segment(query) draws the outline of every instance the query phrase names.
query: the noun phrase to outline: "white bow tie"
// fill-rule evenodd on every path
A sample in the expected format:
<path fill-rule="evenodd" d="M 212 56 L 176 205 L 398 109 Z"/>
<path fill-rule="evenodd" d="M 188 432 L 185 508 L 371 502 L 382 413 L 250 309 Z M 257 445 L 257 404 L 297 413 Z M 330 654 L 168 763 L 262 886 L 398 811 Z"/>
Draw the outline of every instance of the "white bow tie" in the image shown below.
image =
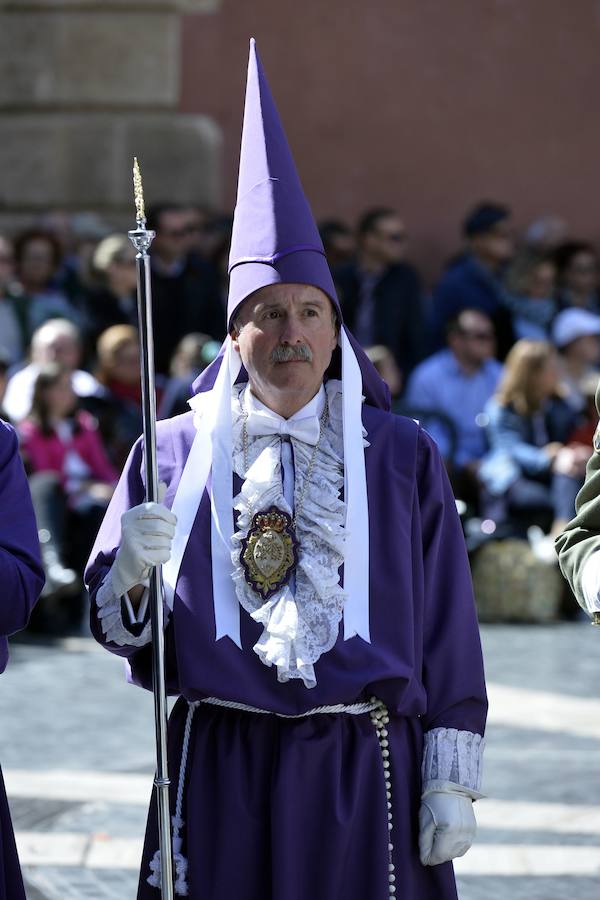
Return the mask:
<path fill-rule="evenodd" d="M 257 436 L 276 435 L 293 438 L 315 446 L 318 441 L 320 433 L 320 422 L 318 417 L 314 415 L 297 420 L 293 418 L 286 420 L 265 409 L 251 410 L 248 415 L 246 425 L 248 435 Z"/>

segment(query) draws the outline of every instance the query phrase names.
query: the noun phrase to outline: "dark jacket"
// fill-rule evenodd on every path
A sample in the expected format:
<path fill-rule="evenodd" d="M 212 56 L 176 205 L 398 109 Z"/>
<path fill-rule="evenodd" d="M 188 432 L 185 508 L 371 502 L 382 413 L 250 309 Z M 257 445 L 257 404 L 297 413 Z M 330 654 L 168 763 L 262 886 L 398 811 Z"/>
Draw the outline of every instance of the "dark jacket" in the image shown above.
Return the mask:
<path fill-rule="evenodd" d="M 390 349 L 405 377 L 424 356 L 424 325 L 423 302 L 420 280 L 417 271 L 410 264 L 399 264 L 389 268 L 379 279 L 374 289 L 375 310 L 374 317 L 374 344 L 382 344 Z M 353 333 L 360 300 L 360 270 L 355 262 L 334 270 L 333 275 L 338 291 L 345 324 Z"/>
<path fill-rule="evenodd" d="M 152 278 L 155 370 L 162 375 L 168 374 L 170 361 L 177 344 L 187 333 L 200 332 L 219 340 L 224 339 L 226 328 L 226 312 L 221 301 L 218 275 L 214 266 L 198 257 L 189 257 L 180 274 L 173 276 L 166 276 L 153 269 Z"/>
<path fill-rule="evenodd" d="M 476 309 L 488 315 L 494 323 L 496 332 L 498 357 L 503 360 L 514 342 L 514 336 L 510 313 L 504 304 L 502 287 L 499 280 L 470 254 L 465 254 L 447 269 L 441 278 L 434 292 L 432 314 L 432 327 L 435 349 L 445 344 L 445 330 L 448 322 L 464 309 Z"/>

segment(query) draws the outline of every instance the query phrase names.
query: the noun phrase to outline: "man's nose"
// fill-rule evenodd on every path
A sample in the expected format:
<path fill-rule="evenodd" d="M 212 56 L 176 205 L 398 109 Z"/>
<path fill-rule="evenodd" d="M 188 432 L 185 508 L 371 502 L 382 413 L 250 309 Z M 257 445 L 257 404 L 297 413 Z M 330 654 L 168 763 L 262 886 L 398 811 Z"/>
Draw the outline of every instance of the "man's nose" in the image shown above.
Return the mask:
<path fill-rule="evenodd" d="M 282 321 L 280 336 L 281 342 L 291 344 L 302 342 L 303 339 L 301 327 L 301 322 L 296 316 L 286 316 Z"/>

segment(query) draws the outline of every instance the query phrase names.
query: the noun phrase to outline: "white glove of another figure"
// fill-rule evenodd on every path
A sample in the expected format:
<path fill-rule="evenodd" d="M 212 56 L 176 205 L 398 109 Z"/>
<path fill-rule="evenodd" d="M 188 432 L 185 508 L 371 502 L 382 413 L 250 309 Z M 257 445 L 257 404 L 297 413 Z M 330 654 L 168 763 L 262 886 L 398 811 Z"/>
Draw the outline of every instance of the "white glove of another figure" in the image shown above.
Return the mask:
<path fill-rule="evenodd" d="M 430 866 L 437 865 L 464 855 L 470 847 L 475 837 L 477 828 L 474 814 L 472 797 L 467 790 L 462 791 L 459 785 L 444 784 L 443 788 L 436 786 L 423 792 L 419 817 L 419 847 L 421 863 Z"/>
<path fill-rule="evenodd" d="M 177 518 L 162 502 L 167 488 L 162 482 L 159 487 L 159 503 L 147 502 L 134 507 L 123 514 L 121 518 L 121 542 L 111 569 L 111 580 L 116 596 L 123 596 L 135 585 L 148 583 L 150 569 L 157 565 L 166 563 L 170 559 Z"/>

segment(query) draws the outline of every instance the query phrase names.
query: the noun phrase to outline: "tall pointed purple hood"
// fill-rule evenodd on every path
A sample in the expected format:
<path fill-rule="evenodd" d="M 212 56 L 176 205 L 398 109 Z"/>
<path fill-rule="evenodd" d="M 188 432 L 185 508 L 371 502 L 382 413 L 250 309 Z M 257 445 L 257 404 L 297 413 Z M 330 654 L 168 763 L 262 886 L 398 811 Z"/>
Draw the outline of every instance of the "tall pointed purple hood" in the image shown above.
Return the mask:
<path fill-rule="evenodd" d="M 323 290 L 330 297 L 341 317 L 339 304 L 316 224 L 302 188 L 296 167 L 253 39 L 251 39 L 239 170 L 238 189 L 229 262 L 230 282 L 228 304 L 228 325 L 239 305 L 252 293 L 265 285 L 282 282 L 311 284 Z"/>
<path fill-rule="evenodd" d="M 243 301 L 260 288 L 276 283 L 310 284 L 323 290 L 335 307 L 341 324 L 344 319 L 316 224 L 302 187 L 296 168 L 253 38 L 251 39 L 240 157 L 237 200 L 234 216 L 229 264 L 230 277 L 227 314 L 228 331 L 235 313 Z M 389 390 L 356 340 L 343 326 L 361 371 L 362 388 L 367 404 L 386 409 L 390 408 Z M 221 353 L 193 384 L 194 394 L 213 389 L 226 347 L 224 343 Z M 331 367 L 340 378 L 342 366 L 337 350 Z"/>

